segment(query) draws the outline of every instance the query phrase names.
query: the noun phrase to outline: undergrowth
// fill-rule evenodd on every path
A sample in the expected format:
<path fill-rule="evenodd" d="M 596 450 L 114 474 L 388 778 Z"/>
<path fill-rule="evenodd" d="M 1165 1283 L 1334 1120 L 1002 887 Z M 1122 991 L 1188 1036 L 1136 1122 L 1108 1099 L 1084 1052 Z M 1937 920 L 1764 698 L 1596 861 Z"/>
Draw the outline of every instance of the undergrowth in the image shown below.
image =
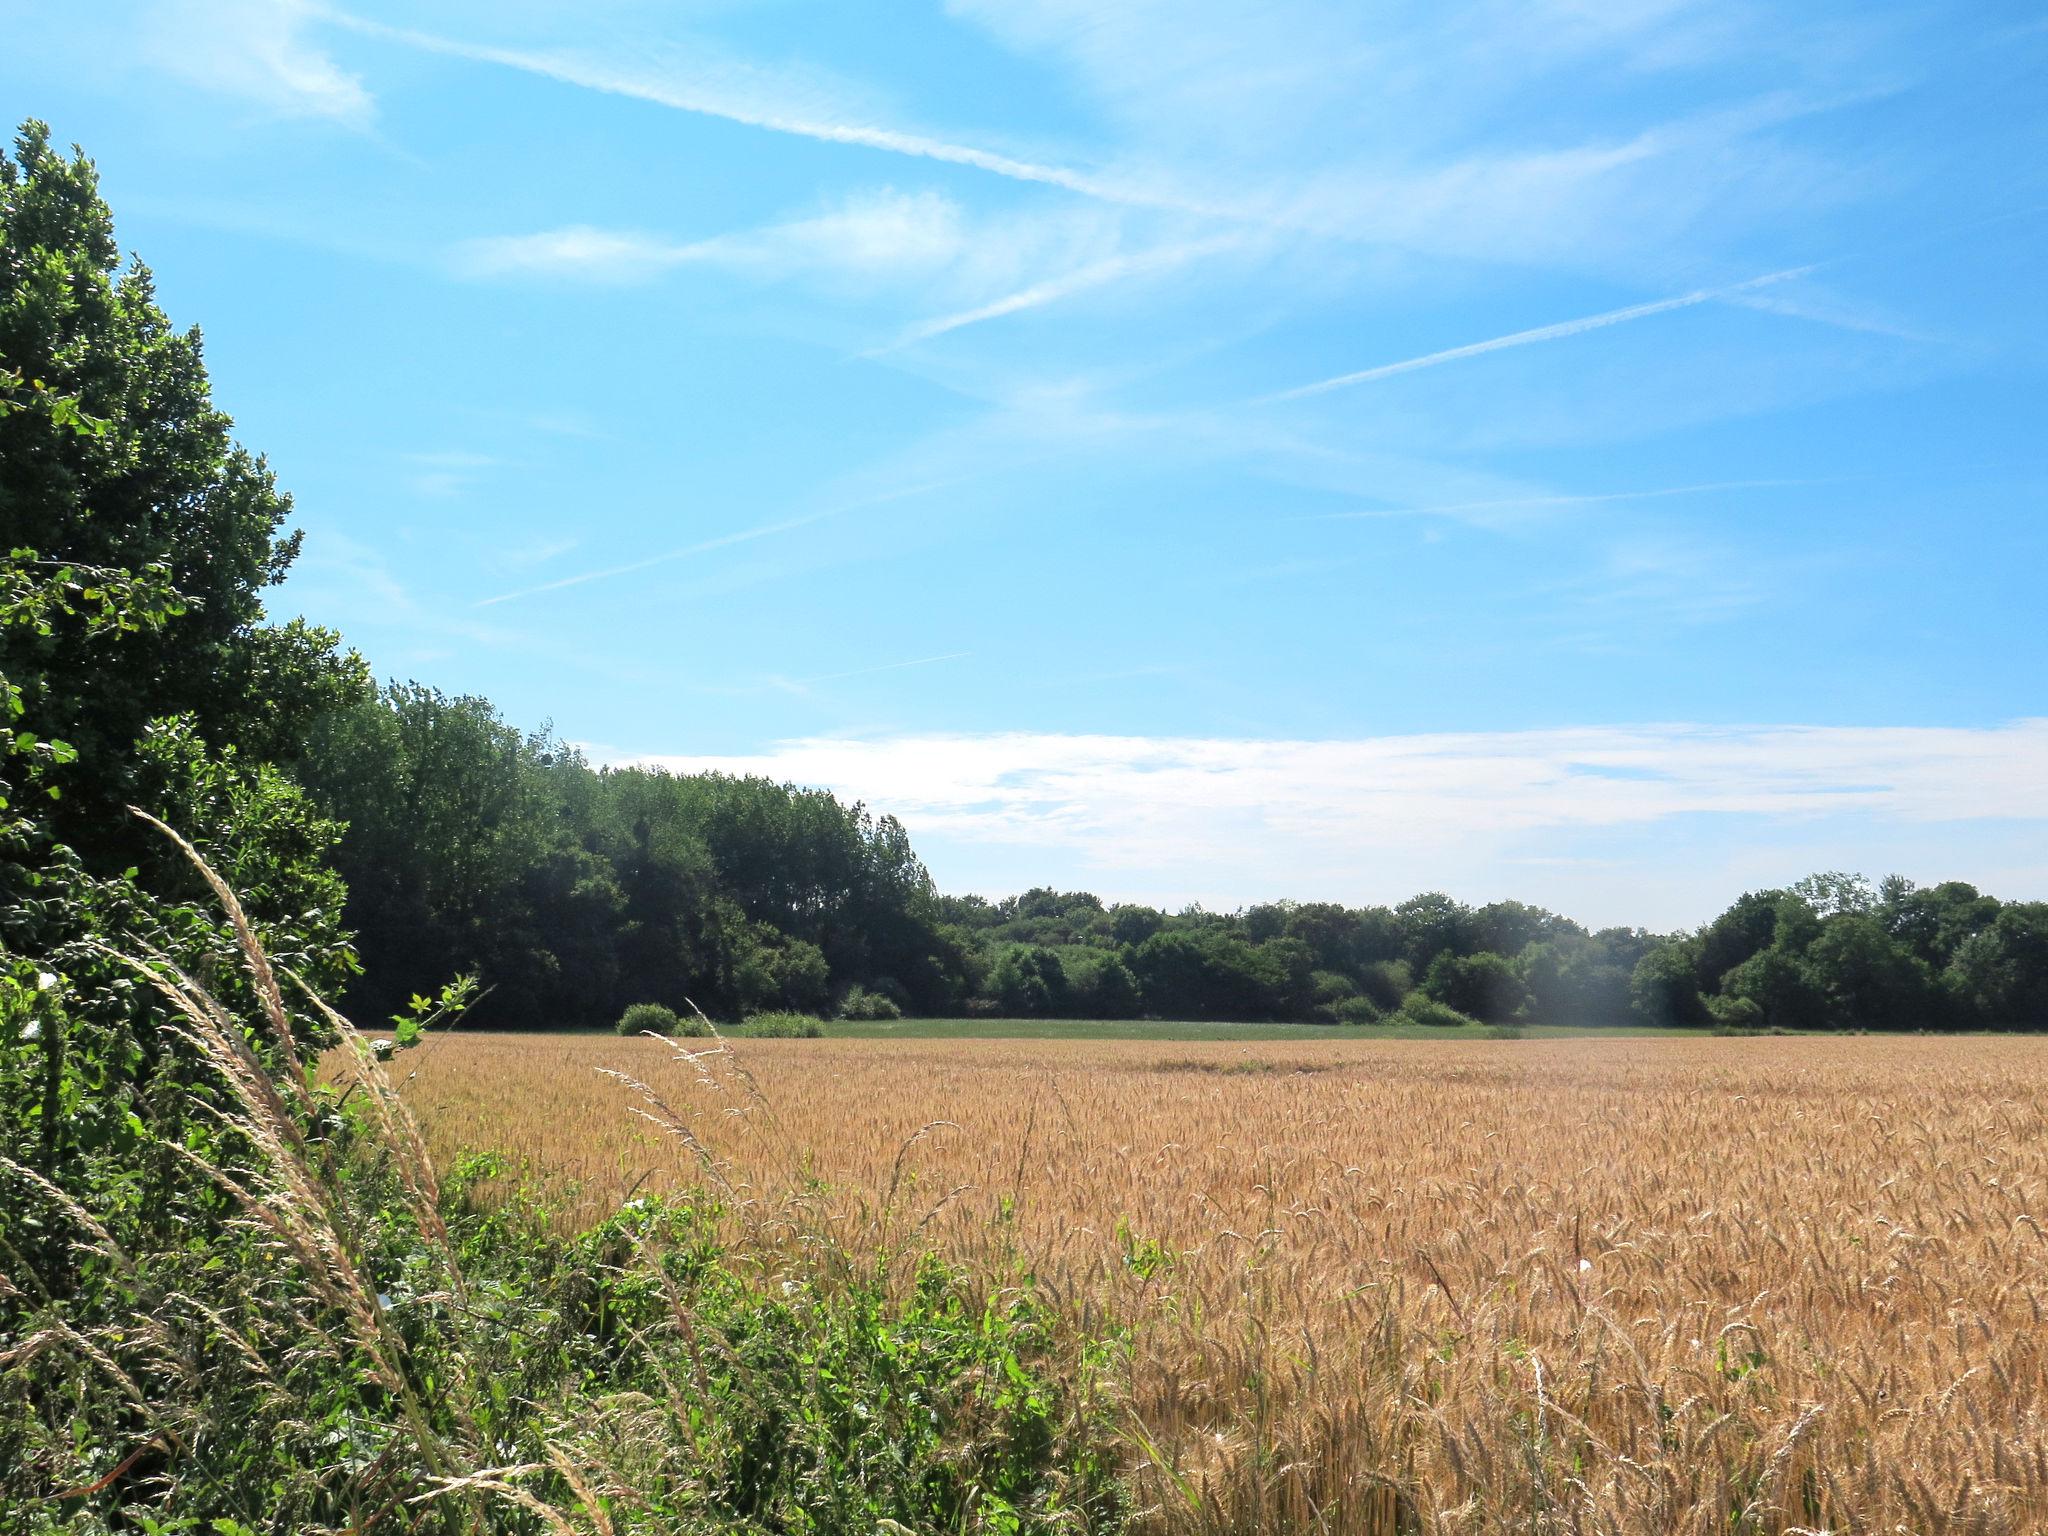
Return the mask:
<path fill-rule="evenodd" d="M 700 1166 L 700 1188 L 679 1197 L 638 1199 L 580 1236 L 557 1236 L 549 1206 L 491 1158 L 470 1159 L 443 1186 L 377 1049 L 309 993 L 292 1001 L 226 886 L 218 884 L 256 1005 L 244 1016 L 159 953 L 116 957 L 151 997 L 156 1049 L 182 1064 L 174 1082 L 131 1099 L 123 1154 L 42 1171 L 9 1157 L 0 1175 L 0 1532 L 659 1532 L 1098 1531 L 1120 1527 L 1129 1512 L 1118 1470 L 1119 1393 L 1129 1371 L 1118 1336 L 1080 1336 L 1020 1267 L 1000 1284 L 887 1240 L 888 1210 L 850 1226 L 801 1198 L 770 1207 L 727 1184 L 686 1125 L 643 1107 Z M 348 1047 L 355 1066 L 333 1087 L 315 1081 L 300 1048 L 310 1019 Z M 5 1000 L 23 1039 L 60 1024 L 34 978 L 11 980 Z"/>

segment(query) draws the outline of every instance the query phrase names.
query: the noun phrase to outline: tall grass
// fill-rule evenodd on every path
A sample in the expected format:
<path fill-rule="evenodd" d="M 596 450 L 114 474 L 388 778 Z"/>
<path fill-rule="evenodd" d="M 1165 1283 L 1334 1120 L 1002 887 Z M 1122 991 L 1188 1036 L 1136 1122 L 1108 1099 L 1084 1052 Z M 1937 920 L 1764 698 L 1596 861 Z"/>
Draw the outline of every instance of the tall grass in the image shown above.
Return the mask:
<path fill-rule="evenodd" d="M 563 1180 L 559 1218 L 572 1225 L 626 1188 L 662 1188 L 664 1131 L 621 1112 L 627 1073 L 698 1137 L 734 1201 L 771 1211 L 794 1189 L 844 1242 L 885 1227 L 889 1240 L 985 1277 L 1027 1269 L 1080 1334 L 1126 1341 L 1121 1444 L 1137 1528 L 1158 1531 L 2036 1532 L 2048 1528 L 2048 1088 L 2048 1044 L 2030 1040 L 1807 1039 L 1234 1045 L 1046 1042 L 729 1041 L 708 1061 L 675 1061 L 656 1043 L 497 1036 L 451 1040 L 409 1092 L 440 1155 L 487 1143 Z M 727 1113 L 756 1091 L 776 1115 Z"/>
<path fill-rule="evenodd" d="M 827 1212 L 799 1187 L 772 1198 L 742 1189 L 650 1086 L 632 1089 L 677 1156 L 663 1195 L 637 1198 L 573 1233 L 487 1156 L 438 1170 L 394 1076 L 360 1032 L 308 993 L 305 1006 L 332 1029 L 343 1068 L 321 1084 L 304 1072 L 281 978 L 228 890 L 188 848 L 228 912 L 258 1009 L 245 1021 L 161 953 L 120 957 L 157 1000 L 156 1020 L 183 1067 L 179 1111 L 196 1111 L 206 1133 L 148 1138 L 143 1177 L 183 1184 L 180 1221 L 139 1223 L 118 1172 L 62 1183 L 8 1162 L 0 1292 L 0 1531 L 288 1532 L 1090 1531 L 1123 1524 L 1117 1357 L 1078 1333 L 1027 1273 L 968 1273 L 903 1240 L 905 1211 Z M 727 1094 L 732 1120 L 761 1127 L 768 1107 L 728 1049 L 675 1061 Z M 25 1234 L 55 1235 L 68 1262 L 42 1267 L 28 1257 Z"/>

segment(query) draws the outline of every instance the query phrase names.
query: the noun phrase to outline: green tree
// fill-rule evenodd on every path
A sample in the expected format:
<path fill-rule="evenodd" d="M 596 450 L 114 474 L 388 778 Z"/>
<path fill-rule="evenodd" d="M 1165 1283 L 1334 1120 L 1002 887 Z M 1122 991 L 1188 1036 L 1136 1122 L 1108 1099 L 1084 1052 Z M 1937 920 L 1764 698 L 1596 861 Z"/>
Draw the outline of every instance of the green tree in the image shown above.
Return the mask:
<path fill-rule="evenodd" d="M 1489 1023 L 1504 1022 L 1517 1016 L 1528 996 L 1515 964 L 1500 954 L 1484 951 L 1470 956 L 1460 956 L 1447 952 L 1439 953 L 1425 973 L 1420 987 L 1425 995 L 1460 1012 Z"/>
<path fill-rule="evenodd" d="M 1634 967 L 1629 983 L 1632 1012 L 1644 1023 L 1660 1027 L 1699 1027 L 1709 1022 L 1706 1005 L 1697 985 L 1695 951 L 1690 941 L 1672 940 L 1646 951 Z"/>
<path fill-rule="evenodd" d="M 1995 1029 L 2036 1029 L 2048 1027 L 2048 903 L 2016 903 L 2003 907 L 1989 926 L 1961 941 L 1943 978 L 1948 991 L 1962 1003 L 1971 1022 Z"/>
<path fill-rule="evenodd" d="M 104 861 L 154 849 L 119 809 L 142 796 L 134 747 L 152 721 L 189 715 L 203 741 L 265 763 L 286 760 L 315 716 L 362 693 L 366 670 L 333 633 L 298 623 L 269 626 L 260 593 L 282 578 L 299 549 L 299 536 L 283 532 L 291 504 L 263 462 L 232 441 L 229 418 L 213 406 L 197 330 L 177 331 L 157 304 L 151 274 L 137 261 L 124 268 L 91 161 L 55 152 L 44 125 L 31 121 L 20 131 L 12 157 L 0 155 L 0 365 L 17 408 L 0 412 L 0 527 L 17 550 L 111 572 L 160 571 L 181 600 L 166 622 L 86 636 L 75 621 L 0 629 L 0 663 L 42 731 L 69 741 L 80 755 L 53 820 L 57 834 Z M 103 429 L 75 431 L 81 418 Z"/>
<path fill-rule="evenodd" d="M 1878 918 L 1851 910 L 1830 919 L 1807 951 L 1806 967 L 1822 997 L 1828 1023 L 1833 1027 L 1888 1029 L 1925 1028 L 1944 1023 L 1932 975 L 1926 963 L 1889 935 Z"/>
<path fill-rule="evenodd" d="M 1774 1028 L 1804 1030 L 1824 1027 L 1828 1021 L 1828 1000 L 1803 957 L 1784 947 L 1775 945 L 1757 953 L 1724 976 L 1721 996 L 1753 1003 L 1762 1025 Z"/>

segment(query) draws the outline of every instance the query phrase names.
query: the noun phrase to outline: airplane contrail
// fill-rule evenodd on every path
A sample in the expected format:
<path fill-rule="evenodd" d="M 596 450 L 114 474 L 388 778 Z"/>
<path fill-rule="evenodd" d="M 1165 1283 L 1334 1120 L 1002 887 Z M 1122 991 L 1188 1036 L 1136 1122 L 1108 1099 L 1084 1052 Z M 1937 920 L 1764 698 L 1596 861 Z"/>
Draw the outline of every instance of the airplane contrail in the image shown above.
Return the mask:
<path fill-rule="evenodd" d="M 1706 289 L 1514 333 L 1358 371 L 1261 397 L 1256 403 L 1271 403 L 1303 398 L 1493 352 L 1558 339 L 1738 295 L 1810 274 L 1818 267 L 1810 265 L 1770 273 L 1735 284 Z"/>

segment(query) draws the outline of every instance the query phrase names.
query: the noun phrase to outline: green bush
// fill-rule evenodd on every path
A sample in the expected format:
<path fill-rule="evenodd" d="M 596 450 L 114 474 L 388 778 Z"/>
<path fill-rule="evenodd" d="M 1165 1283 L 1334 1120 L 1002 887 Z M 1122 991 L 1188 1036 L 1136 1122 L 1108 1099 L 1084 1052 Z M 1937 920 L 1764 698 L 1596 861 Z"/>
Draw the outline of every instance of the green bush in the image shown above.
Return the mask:
<path fill-rule="evenodd" d="M 1329 1008 L 1337 1023 L 1349 1025 L 1367 1025 L 1380 1022 L 1383 1017 L 1382 1009 L 1372 999 L 1362 996 L 1354 996 L 1337 1001 Z"/>
<path fill-rule="evenodd" d="M 1418 992 L 1410 995 L 1389 1022 L 1443 1028 L 1463 1027 L 1476 1025 L 1478 1021 L 1454 1008 Z"/>
<path fill-rule="evenodd" d="M 630 1036 L 650 1033 L 668 1037 L 701 1036 L 709 1033 L 708 1026 L 694 1014 L 686 1020 L 667 1006 L 654 1003 L 641 1003 L 628 1006 L 615 1027 L 619 1035 Z"/>
<path fill-rule="evenodd" d="M 1750 996 L 1717 995 L 1708 999 L 1706 1005 L 1708 1013 L 1713 1022 L 1713 1032 L 1718 1035 L 1760 1034 L 1767 1020 L 1763 1007 Z"/>
<path fill-rule="evenodd" d="M 824 1034 L 824 1023 L 816 1016 L 790 1011 L 771 1011 L 749 1015 L 734 1033 L 750 1038 L 818 1038 Z"/>
<path fill-rule="evenodd" d="M 852 1021 L 875 1021 L 900 1019 L 903 1015 L 900 1005 L 890 997 L 878 991 L 870 991 L 857 984 L 848 991 L 839 1008 L 838 1015 L 841 1019 Z"/>

